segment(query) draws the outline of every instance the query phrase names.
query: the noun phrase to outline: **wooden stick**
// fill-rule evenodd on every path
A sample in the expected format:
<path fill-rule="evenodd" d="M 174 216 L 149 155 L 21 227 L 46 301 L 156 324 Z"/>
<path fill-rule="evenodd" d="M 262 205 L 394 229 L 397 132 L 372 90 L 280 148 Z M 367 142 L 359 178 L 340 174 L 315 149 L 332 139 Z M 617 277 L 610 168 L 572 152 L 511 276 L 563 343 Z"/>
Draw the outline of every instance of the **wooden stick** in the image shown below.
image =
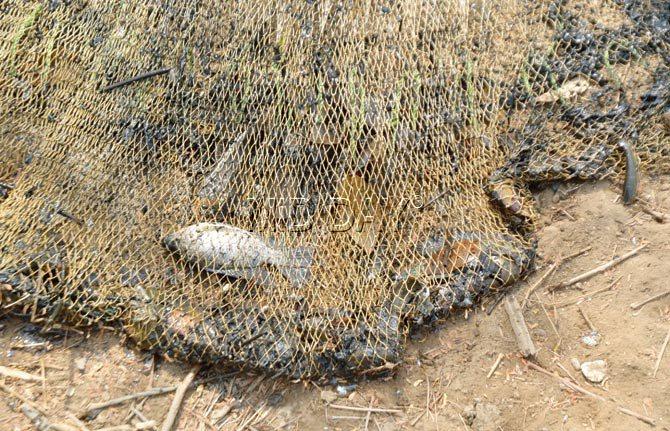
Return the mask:
<path fill-rule="evenodd" d="M 169 387 L 164 387 L 154 388 L 150 390 L 127 395 L 99 403 L 89 404 L 86 409 L 78 414 L 78 418 L 84 418 L 99 410 L 118 405 L 136 399 L 160 395 L 176 391 L 178 386 L 171 386 Z"/>
<path fill-rule="evenodd" d="M 162 69 L 156 70 L 144 73 L 136 76 L 107 86 L 100 89 L 100 92 L 105 92 L 139 81 L 170 72 L 171 68 L 164 68 Z"/>
<path fill-rule="evenodd" d="M 195 365 L 185 377 L 177 389 L 175 396 L 170 407 L 167 415 L 161 427 L 161 431 L 171 431 L 181 406 L 185 394 L 200 369 L 200 365 Z"/>
<path fill-rule="evenodd" d="M 580 275 L 551 287 L 550 290 L 554 290 L 570 286 L 590 278 L 611 268 L 636 255 L 642 250 L 647 247 L 647 244 L 643 244 L 627 253 L 600 266 L 584 273 Z"/>
<path fill-rule="evenodd" d="M 0 375 L 11 378 L 14 378 L 31 382 L 42 382 L 44 379 L 40 376 L 35 375 L 24 372 L 20 370 L 3 366 L 0 366 Z"/>
<path fill-rule="evenodd" d="M 668 344 L 670 341 L 670 327 L 665 338 L 658 356 L 655 365 L 653 373 L 653 378 L 654 376 L 655 378 L 659 368 L 664 354 Z"/>
<path fill-rule="evenodd" d="M 493 365 L 492 366 L 488 374 L 487 375 L 487 379 L 491 378 L 499 366 L 501 362 L 504 357 L 504 354 L 500 353 L 499 353 L 497 358 Z"/>
<path fill-rule="evenodd" d="M 670 290 L 666 291 L 658 294 L 638 303 L 635 303 L 630 305 L 633 310 L 636 310 L 640 308 L 649 303 L 662 298 L 668 295 L 670 295 Z"/>
<path fill-rule="evenodd" d="M 360 407 L 341 405 L 333 404 L 329 404 L 328 407 L 335 409 L 353 411 L 366 412 L 370 411 L 374 413 L 385 413 L 398 414 L 402 414 L 403 412 L 402 410 L 394 409 L 377 408 L 369 407 Z"/>
<path fill-rule="evenodd" d="M 504 304 L 519 346 L 520 351 L 524 357 L 536 356 L 538 351 L 533 342 L 529 332 L 519 305 L 514 296 L 510 294 L 505 299 Z"/>
<path fill-rule="evenodd" d="M 592 332 L 597 332 L 597 330 L 595 326 L 594 326 L 592 322 L 589 318 L 584 310 L 580 307 L 578 307 L 578 309 L 583 318 L 587 324 L 589 328 Z"/>

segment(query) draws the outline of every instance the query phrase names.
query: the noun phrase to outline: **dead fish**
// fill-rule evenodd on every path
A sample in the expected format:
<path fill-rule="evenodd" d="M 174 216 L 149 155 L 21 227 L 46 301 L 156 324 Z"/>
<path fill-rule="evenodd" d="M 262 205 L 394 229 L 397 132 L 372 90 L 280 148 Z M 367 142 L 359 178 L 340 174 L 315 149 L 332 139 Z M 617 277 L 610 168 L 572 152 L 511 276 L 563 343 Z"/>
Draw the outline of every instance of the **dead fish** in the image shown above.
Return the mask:
<path fill-rule="evenodd" d="M 209 272 L 238 278 L 261 279 L 267 280 L 267 267 L 276 267 L 293 285 L 300 286 L 309 278 L 309 267 L 311 263 L 311 253 L 301 249 L 284 251 L 275 247 L 256 234 L 233 226 L 221 223 L 199 223 L 179 230 L 164 237 L 163 244 L 167 249 L 180 255 L 190 262 Z"/>
<path fill-rule="evenodd" d="M 626 157 L 626 175 L 623 193 L 623 200 L 624 204 L 631 204 L 635 199 L 637 192 L 639 179 L 638 174 L 638 160 L 632 147 L 628 142 L 621 140 L 618 145 L 625 153 Z"/>

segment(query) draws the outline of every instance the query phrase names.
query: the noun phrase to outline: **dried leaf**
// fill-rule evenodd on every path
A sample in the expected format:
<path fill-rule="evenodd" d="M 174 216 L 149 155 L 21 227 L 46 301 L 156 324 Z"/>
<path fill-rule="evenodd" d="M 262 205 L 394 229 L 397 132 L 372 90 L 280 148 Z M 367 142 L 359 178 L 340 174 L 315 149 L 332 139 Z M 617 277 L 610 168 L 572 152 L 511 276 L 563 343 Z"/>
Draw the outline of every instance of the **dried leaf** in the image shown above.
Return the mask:
<path fill-rule="evenodd" d="M 540 103 L 550 103 L 555 102 L 561 99 L 569 99 L 585 92 L 591 87 L 591 82 L 587 79 L 583 77 L 579 77 L 566 82 L 560 88 L 552 90 L 537 97 L 536 101 Z"/>

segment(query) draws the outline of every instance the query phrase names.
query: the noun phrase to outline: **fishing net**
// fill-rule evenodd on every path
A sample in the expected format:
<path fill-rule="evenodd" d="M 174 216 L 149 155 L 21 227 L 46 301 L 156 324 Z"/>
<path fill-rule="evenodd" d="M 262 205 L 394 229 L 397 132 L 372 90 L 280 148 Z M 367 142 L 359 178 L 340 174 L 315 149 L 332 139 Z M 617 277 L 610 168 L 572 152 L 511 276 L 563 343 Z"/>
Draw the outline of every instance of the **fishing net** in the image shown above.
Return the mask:
<path fill-rule="evenodd" d="M 289 1 L 35 1 L 4 0 L 0 4 L 0 290 L 3 307 L 43 325 L 115 326 L 140 346 L 181 360 L 248 367 L 295 378 L 315 378 L 379 372 L 398 361 L 409 330 L 474 305 L 485 294 L 501 291 L 532 269 L 535 212 L 529 186 L 567 180 L 608 178 L 634 191 L 637 168 L 649 173 L 670 172 L 669 5 L 661 0 L 605 0 Z"/>

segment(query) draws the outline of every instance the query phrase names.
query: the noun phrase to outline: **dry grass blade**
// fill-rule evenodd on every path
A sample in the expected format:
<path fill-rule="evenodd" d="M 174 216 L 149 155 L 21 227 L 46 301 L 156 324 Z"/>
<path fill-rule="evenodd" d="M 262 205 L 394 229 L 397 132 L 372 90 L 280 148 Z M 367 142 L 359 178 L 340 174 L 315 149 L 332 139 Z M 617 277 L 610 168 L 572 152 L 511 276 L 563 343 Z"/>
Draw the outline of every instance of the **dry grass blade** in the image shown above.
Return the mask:
<path fill-rule="evenodd" d="M 656 377 L 659 368 L 663 357 L 666 350 L 669 342 L 670 342 L 670 327 L 665 338 L 658 355 L 655 365 L 653 373 L 653 377 Z"/>
<path fill-rule="evenodd" d="M 397 409 L 375 408 L 371 407 L 361 407 L 341 405 L 334 404 L 330 404 L 329 407 L 330 408 L 341 410 L 355 411 L 362 412 L 366 412 L 370 411 L 374 413 L 402 414 L 404 411 Z"/>
<path fill-rule="evenodd" d="M 562 302 L 558 304 L 553 304 L 555 307 L 560 308 L 575 304 L 580 302 L 597 294 L 605 292 L 610 290 L 624 277 L 620 275 L 617 279 L 605 287 L 586 294 L 581 295 L 575 298 Z"/>
<path fill-rule="evenodd" d="M 597 332 L 597 330 L 595 326 L 590 319 L 586 313 L 582 308 L 583 307 L 578 307 L 578 309 L 584 320 L 591 331 L 596 332 Z"/>
<path fill-rule="evenodd" d="M 487 379 L 491 378 L 499 366 L 501 362 L 504 357 L 504 354 L 500 353 L 499 353 L 487 376 Z"/>

